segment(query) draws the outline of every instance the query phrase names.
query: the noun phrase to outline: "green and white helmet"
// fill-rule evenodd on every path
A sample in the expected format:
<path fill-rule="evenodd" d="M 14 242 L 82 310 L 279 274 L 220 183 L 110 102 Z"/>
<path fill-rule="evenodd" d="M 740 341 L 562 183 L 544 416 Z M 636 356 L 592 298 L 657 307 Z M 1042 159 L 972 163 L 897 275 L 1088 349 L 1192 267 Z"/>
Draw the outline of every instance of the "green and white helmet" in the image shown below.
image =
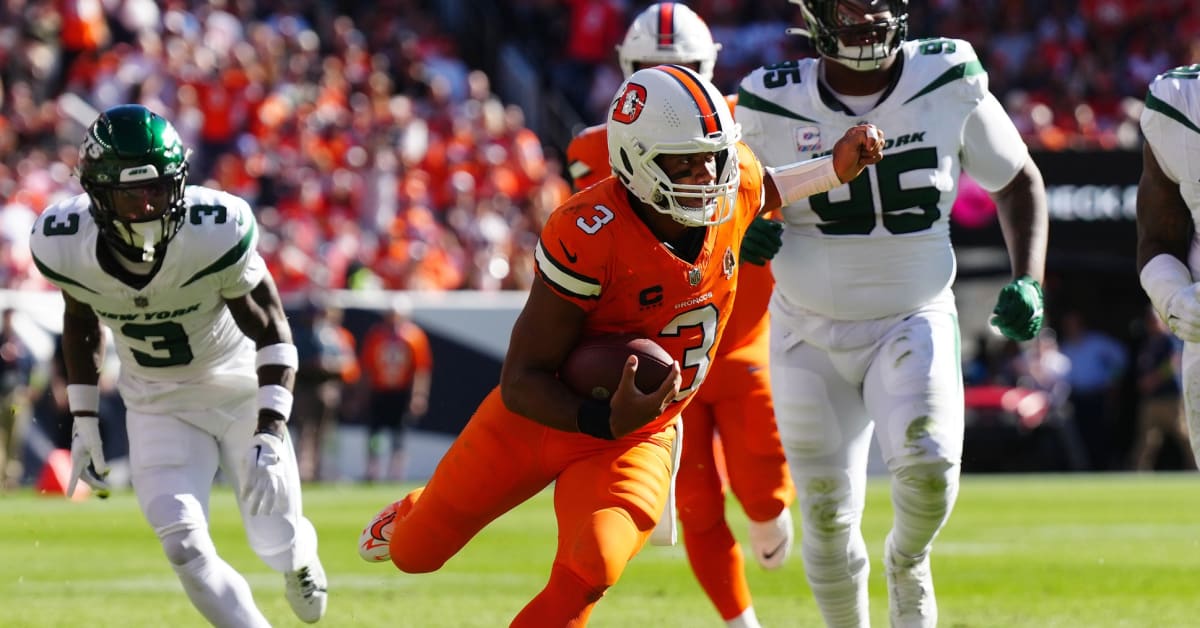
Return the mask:
<path fill-rule="evenodd" d="M 176 130 L 170 122 L 141 105 L 129 104 L 113 107 L 103 112 L 89 128 L 81 146 L 77 174 L 83 188 L 90 198 L 90 211 L 103 237 L 117 252 L 134 261 L 150 262 L 160 259 L 168 242 L 177 234 L 185 218 L 184 196 L 190 151 L 185 148 Z M 141 216 L 131 217 L 118 211 L 120 198 L 139 198 L 144 205 Z"/>

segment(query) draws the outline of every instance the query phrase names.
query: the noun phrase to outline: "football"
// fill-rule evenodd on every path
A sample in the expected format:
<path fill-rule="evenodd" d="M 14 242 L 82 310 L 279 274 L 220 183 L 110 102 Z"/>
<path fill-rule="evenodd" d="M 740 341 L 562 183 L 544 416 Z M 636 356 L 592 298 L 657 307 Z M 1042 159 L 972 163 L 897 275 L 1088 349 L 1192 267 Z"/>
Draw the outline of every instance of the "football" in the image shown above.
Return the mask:
<path fill-rule="evenodd" d="M 559 377 L 571 389 L 578 394 L 600 400 L 608 400 L 618 386 L 626 359 L 631 354 L 638 356 L 638 365 L 635 382 L 639 390 L 646 394 L 652 392 L 660 386 L 671 370 L 674 360 L 668 352 L 654 340 L 631 334 L 615 334 L 598 336 L 585 339 L 572 350 L 560 368 Z"/>

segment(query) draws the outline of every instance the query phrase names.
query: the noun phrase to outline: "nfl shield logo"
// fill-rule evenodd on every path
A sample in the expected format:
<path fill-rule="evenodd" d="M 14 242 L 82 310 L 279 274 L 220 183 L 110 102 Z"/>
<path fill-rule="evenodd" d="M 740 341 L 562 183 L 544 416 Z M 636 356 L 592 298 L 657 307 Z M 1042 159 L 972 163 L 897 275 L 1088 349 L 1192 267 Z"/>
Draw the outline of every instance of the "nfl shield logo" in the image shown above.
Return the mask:
<path fill-rule="evenodd" d="M 148 298 L 144 296 L 136 296 L 134 299 L 134 303 L 136 307 L 143 308 L 147 307 L 149 303 Z"/>
<path fill-rule="evenodd" d="M 688 276 L 688 280 L 691 286 L 695 286 L 699 284 L 701 280 L 702 274 L 700 268 L 694 267 L 689 270 Z"/>

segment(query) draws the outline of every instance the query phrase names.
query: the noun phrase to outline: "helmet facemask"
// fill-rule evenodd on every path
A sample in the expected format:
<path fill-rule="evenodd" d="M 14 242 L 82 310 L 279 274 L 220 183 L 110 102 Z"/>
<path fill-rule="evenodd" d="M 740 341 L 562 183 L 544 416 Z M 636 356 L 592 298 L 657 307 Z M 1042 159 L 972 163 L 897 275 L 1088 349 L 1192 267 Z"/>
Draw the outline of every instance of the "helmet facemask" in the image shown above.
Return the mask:
<path fill-rule="evenodd" d="M 789 0 L 800 6 L 807 28 L 789 28 L 787 33 L 808 36 L 817 52 L 822 56 L 857 71 L 868 71 L 878 69 L 896 53 L 907 34 L 907 0 Z M 889 12 L 889 17 L 870 19 L 866 17 Z"/>
<path fill-rule="evenodd" d="M 90 200 L 90 211 L 104 240 L 121 255 L 134 262 L 152 262 L 161 259 L 167 245 L 182 227 L 186 212 L 184 197 L 190 151 L 185 150 L 177 133 L 169 122 L 140 105 L 121 105 L 105 111 L 89 128 L 81 148 L 77 175 Z"/>
<path fill-rule="evenodd" d="M 723 223 L 732 216 L 733 203 L 740 181 L 736 152 L 723 137 L 711 138 L 711 146 L 702 146 L 702 142 L 694 141 L 685 146 L 655 145 L 638 158 L 635 168 L 635 194 L 658 212 L 669 216 L 677 222 L 690 227 L 713 225 Z M 672 154 L 693 154 L 716 152 L 716 176 L 714 182 L 707 184 L 691 184 L 672 182 L 669 174 L 662 169 L 656 158 L 661 155 Z M 650 190 L 647 194 L 640 194 L 640 190 Z"/>
<path fill-rule="evenodd" d="M 181 176 L 153 178 L 147 181 L 107 186 L 92 182 L 83 185 L 91 200 L 91 211 L 106 242 L 125 257 L 136 262 L 152 262 L 161 257 L 168 242 L 180 231 L 185 217 L 184 192 L 187 168 L 185 163 Z M 136 220 L 122 217 L 140 205 L 155 210 L 146 212 L 147 218 Z"/>

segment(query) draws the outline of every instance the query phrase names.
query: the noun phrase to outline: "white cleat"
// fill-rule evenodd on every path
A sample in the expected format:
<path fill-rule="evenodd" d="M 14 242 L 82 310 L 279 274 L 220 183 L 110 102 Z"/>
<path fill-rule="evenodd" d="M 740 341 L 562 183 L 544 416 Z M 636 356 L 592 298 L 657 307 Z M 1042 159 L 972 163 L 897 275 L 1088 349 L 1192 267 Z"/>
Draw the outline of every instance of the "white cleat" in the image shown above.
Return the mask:
<path fill-rule="evenodd" d="M 938 613 L 928 553 L 918 559 L 898 555 L 893 548 L 890 532 L 885 542 L 885 568 L 888 587 L 890 624 L 894 628 L 935 628 L 938 622 Z"/>
<path fill-rule="evenodd" d="M 315 623 L 323 617 L 326 611 L 327 603 L 327 578 L 319 558 L 311 563 L 291 572 L 285 574 L 285 595 L 294 612 L 298 618 L 307 623 Z"/>
<path fill-rule="evenodd" d="M 771 570 L 780 568 L 784 563 L 790 554 L 794 539 L 794 531 L 790 509 L 786 508 L 775 518 L 764 522 L 749 521 L 749 533 L 750 543 L 756 560 L 764 569 Z"/>
<path fill-rule="evenodd" d="M 367 525 L 362 531 L 358 545 L 358 552 L 361 558 L 368 562 L 381 562 L 390 560 L 390 553 L 389 544 L 396 515 L 396 510 L 400 502 L 395 502 L 384 507 Z"/>

